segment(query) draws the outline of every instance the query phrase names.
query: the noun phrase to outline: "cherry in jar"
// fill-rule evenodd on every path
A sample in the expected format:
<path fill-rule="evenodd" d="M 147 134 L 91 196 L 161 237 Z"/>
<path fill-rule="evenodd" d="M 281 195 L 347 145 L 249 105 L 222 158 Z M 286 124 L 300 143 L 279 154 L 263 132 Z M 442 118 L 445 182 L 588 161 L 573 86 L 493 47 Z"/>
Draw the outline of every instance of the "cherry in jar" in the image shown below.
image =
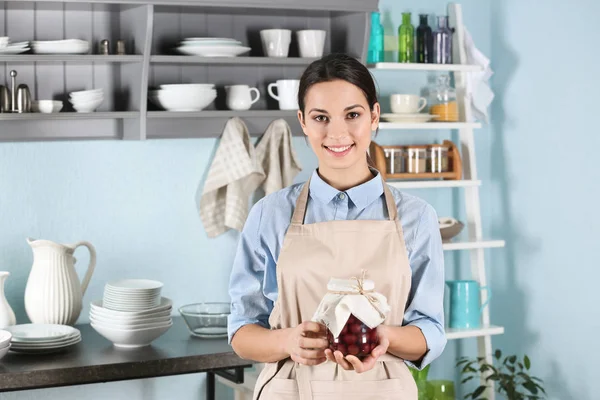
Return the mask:
<path fill-rule="evenodd" d="M 351 314 L 349 318 L 338 337 L 334 338 L 332 333 L 328 330 L 327 334 L 329 343 L 329 348 L 333 351 L 339 351 L 345 356 L 350 355 L 354 355 L 359 358 L 363 358 L 369 355 L 372 351 L 379 343 L 376 328 L 371 329 L 356 317 Z"/>

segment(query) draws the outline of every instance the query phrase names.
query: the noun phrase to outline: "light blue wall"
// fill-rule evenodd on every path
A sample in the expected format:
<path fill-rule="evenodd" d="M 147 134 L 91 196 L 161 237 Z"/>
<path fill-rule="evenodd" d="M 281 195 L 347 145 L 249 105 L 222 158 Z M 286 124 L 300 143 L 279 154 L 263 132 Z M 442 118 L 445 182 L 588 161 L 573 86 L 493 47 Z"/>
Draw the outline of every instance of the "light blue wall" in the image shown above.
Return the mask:
<path fill-rule="evenodd" d="M 514 0 L 493 1 L 491 31 L 492 54 L 495 71 L 494 88 L 498 97 L 493 108 L 494 119 L 491 142 L 493 191 L 490 214 L 493 232 L 507 237 L 507 250 L 499 252 L 491 267 L 496 299 L 492 308 L 499 321 L 507 326 L 507 334 L 496 342 L 517 353 L 529 352 L 537 373 L 547 381 L 553 399 L 593 400 L 598 398 L 597 379 L 600 369 L 596 356 L 600 355 L 600 343 L 598 339 L 600 294 L 597 283 L 599 277 L 597 252 L 600 235 L 600 217 L 597 211 L 599 169 L 597 151 L 600 145 L 597 124 L 597 94 L 600 90 L 597 16 L 600 12 L 600 3 L 591 0 L 534 2 Z"/>

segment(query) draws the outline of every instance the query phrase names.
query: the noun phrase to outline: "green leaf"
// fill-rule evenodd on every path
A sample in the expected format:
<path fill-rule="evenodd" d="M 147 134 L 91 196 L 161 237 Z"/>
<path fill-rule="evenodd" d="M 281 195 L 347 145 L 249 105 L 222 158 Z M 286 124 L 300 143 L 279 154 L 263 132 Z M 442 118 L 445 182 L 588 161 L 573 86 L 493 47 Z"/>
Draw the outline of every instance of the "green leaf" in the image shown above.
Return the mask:
<path fill-rule="evenodd" d="M 511 364 L 514 364 L 516 362 L 517 358 L 515 355 L 513 355 L 508 358 L 508 359 Z"/>
<path fill-rule="evenodd" d="M 475 377 L 473 376 L 469 376 L 465 378 L 461 381 L 461 384 L 463 384 L 469 381 Z"/>
<path fill-rule="evenodd" d="M 501 358 L 502 354 L 501 350 L 497 349 L 495 352 L 495 357 L 498 361 Z"/>
<path fill-rule="evenodd" d="M 523 385 L 527 390 L 533 394 L 537 394 L 538 393 L 538 389 L 536 385 L 532 382 L 530 381 L 526 381 L 528 382 L 523 383 Z"/>
<path fill-rule="evenodd" d="M 494 381 L 498 381 L 499 379 L 499 377 L 497 373 L 493 373 L 486 377 L 486 381 L 490 380 Z"/>
<path fill-rule="evenodd" d="M 519 368 L 519 369 L 523 370 L 524 369 L 524 365 L 520 362 L 517 363 L 519 364 L 517 364 Z"/>
<path fill-rule="evenodd" d="M 524 357 L 524 363 L 527 370 L 529 370 L 531 366 L 531 363 L 529 358 L 526 354 Z"/>
<path fill-rule="evenodd" d="M 515 368 L 512 366 L 507 366 L 507 369 L 512 373 L 516 372 L 515 371 Z"/>
<path fill-rule="evenodd" d="M 484 372 L 490 369 L 490 366 L 488 364 L 485 364 L 481 365 L 481 366 L 479 370 L 480 372 Z"/>
<path fill-rule="evenodd" d="M 482 385 L 483 386 L 479 386 L 474 392 L 473 391 L 472 398 L 476 398 L 480 395 L 485 391 L 487 387 Z"/>
<path fill-rule="evenodd" d="M 543 383 L 543 380 L 537 377 L 532 377 L 531 379 L 538 382 Z"/>
<path fill-rule="evenodd" d="M 469 362 L 468 358 L 464 358 L 460 360 L 456 363 L 456 366 L 461 366 L 461 365 L 466 363 Z"/>

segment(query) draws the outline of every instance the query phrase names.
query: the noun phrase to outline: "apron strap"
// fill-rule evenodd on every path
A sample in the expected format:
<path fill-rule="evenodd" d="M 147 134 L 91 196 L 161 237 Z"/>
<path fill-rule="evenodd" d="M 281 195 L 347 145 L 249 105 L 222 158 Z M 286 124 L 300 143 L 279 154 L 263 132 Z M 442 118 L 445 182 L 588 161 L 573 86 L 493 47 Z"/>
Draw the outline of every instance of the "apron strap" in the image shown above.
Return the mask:
<path fill-rule="evenodd" d="M 291 222 L 292 225 L 302 225 L 304 222 L 309 193 L 310 181 L 310 177 L 306 183 L 305 183 L 297 200 Z M 394 198 L 388 186 L 385 182 L 382 181 L 385 200 L 387 208 L 389 220 L 394 221 L 398 219 L 398 214 Z"/>

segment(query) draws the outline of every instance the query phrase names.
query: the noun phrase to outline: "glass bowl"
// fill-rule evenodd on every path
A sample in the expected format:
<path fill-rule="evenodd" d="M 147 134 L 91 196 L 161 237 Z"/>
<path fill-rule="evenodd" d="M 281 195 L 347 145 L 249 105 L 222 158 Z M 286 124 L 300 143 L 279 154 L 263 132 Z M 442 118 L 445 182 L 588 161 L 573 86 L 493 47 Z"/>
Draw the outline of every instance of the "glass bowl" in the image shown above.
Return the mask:
<path fill-rule="evenodd" d="M 180 315 L 182 315 L 191 334 L 197 337 L 204 338 L 220 338 L 227 337 L 227 331 L 228 317 L 230 313 L 230 303 L 212 302 L 198 303 L 185 305 L 179 308 Z"/>

